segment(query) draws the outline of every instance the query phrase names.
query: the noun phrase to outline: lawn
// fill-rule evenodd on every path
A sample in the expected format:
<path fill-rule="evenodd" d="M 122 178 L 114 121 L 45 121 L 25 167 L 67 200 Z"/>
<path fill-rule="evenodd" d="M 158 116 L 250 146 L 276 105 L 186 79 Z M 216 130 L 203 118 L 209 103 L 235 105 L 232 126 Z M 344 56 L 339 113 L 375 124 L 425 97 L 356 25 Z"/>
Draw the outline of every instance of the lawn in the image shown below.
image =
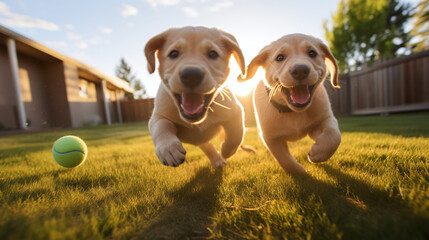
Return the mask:
<path fill-rule="evenodd" d="M 256 127 L 249 127 L 244 143 L 252 145 L 257 149 L 256 155 L 241 151 L 228 160 L 228 165 L 222 170 L 212 170 L 209 161 L 197 147 L 185 145 L 188 153 L 186 162 L 177 168 L 165 167 L 156 158 L 152 141 L 145 123 L 70 129 L 53 132 L 0 137 L 0 239 L 246 239 L 429 239 L 429 112 L 404 115 L 357 117 L 339 118 L 342 135 L 342 143 L 334 156 L 326 163 L 318 165 L 309 163 L 305 157 L 313 142 L 308 137 L 291 145 L 291 152 L 308 171 L 307 176 L 292 176 L 285 173 L 267 151 L 258 138 Z M 87 142 L 89 152 L 86 163 L 74 169 L 66 169 L 56 164 L 51 155 L 52 144 L 57 138 L 70 134 L 79 136 Z"/>

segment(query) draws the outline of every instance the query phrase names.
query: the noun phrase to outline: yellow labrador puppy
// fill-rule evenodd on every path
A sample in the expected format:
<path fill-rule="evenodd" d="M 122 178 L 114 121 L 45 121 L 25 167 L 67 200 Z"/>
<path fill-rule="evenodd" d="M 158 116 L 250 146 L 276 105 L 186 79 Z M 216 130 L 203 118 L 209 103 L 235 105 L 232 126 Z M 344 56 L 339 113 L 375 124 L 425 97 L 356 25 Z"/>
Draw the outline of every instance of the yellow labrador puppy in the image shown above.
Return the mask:
<path fill-rule="evenodd" d="M 342 140 L 337 121 L 333 115 L 330 104 L 323 82 L 329 73 L 332 85 L 338 88 L 338 76 L 336 60 L 326 45 L 316 38 L 301 34 L 292 34 L 283 37 L 263 48 L 260 52 L 249 64 L 245 78 L 239 77 L 238 81 L 244 81 L 252 78 L 260 65 L 266 72 L 264 81 L 259 82 L 254 91 L 253 100 L 261 136 L 266 146 L 277 160 L 285 171 L 292 173 L 301 173 L 306 171 L 289 152 L 287 142 L 299 140 L 308 134 L 315 142 L 308 154 L 309 161 L 316 163 L 327 161 L 335 152 Z"/>
<path fill-rule="evenodd" d="M 218 29 L 201 27 L 183 27 L 170 29 L 150 39 L 145 48 L 145 54 L 147 59 L 149 72 L 153 73 L 155 69 L 155 52 L 160 63 L 158 70 L 162 81 L 155 99 L 155 108 L 149 122 L 149 130 L 156 148 L 156 155 L 164 165 L 176 167 L 184 162 L 186 153 L 182 142 L 198 145 L 209 158 L 213 167 L 219 167 L 226 164 L 225 159 L 233 155 L 241 144 L 243 139 L 244 127 L 243 109 L 233 94 L 223 87 L 229 73 L 229 61 L 232 54 L 234 56 L 244 75 L 245 69 L 244 57 L 234 36 Z M 225 140 L 222 144 L 220 154 L 210 141 L 223 127 Z"/>

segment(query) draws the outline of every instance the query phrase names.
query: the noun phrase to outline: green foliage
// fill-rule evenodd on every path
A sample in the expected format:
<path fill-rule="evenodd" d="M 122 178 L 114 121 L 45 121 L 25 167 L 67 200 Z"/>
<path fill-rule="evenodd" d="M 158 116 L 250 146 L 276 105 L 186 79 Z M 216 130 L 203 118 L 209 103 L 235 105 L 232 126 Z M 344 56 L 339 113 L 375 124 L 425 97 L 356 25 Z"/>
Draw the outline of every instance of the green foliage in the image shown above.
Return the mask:
<path fill-rule="evenodd" d="M 256 154 L 239 151 L 228 161 L 228 165 L 222 170 L 213 171 L 209 161 L 198 147 L 186 145 L 187 158 L 184 164 L 176 168 L 164 167 L 155 156 L 153 144 L 145 123 L 90 127 L 35 134 L 0 137 L 0 239 L 206 239 L 426 239 L 429 234 L 429 153 L 427 149 L 429 142 L 429 113 L 419 114 L 340 118 L 339 123 L 342 134 L 342 142 L 337 152 L 326 164 L 310 164 L 305 157 L 313 142 L 309 137 L 290 145 L 291 152 L 308 171 L 307 176 L 294 176 L 286 174 L 260 141 L 255 127 L 248 128 L 244 142 L 257 148 Z M 67 169 L 56 164 L 51 155 L 51 148 L 54 141 L 63 135 L 75 135 L 81 137 L 88 145 L 88 157 L 84 164 L 74 169 Z"/>
<path fill-rule="evenodd" d="M 326 38 L 334 55 L 337 59 L 341 71 L 349 70 L 356 70 L 361 68 L 363 64 L 371 64 L 376 60 L 394 57 L 403 54 L 407 52 L 407 44 L 410 40 L 410 36 L 404 29 L 405 25 L 411 17 L 411 5 L 404 3 L 400 3 L 399 0 L 376 0 L 372 1 L 362 0 L 343 0 L 339 3 L 337 11 L 332 17 L 331 22 L 325 21 L 323 26 L 325 31 Z"/>
<path fill-rule="evenodd" d="M 128 65 L 124 58 L 120 58 L 120 63 L 117 67 L 115 72 L 117 77 L 128 82 L 133 89 L 134 87 L 134 93 L 126 93 L 127 98 L 132 99 L 140 99 L 146 97 L 146 90 L 144 86 L 140 80 L 133 74 L 132 73 L 131 66 Z"/>
<path fill-rule="evenodd" d="M 416 38 L 417 38 L 417 42 L 412 44 L 413 47 L 416 52 L 425 50 L 429 49 L 429 0 L 423 0 L 418 4 L 417 9 L 413 17 L 416 18 L 413 29 L 412 28 L 411 35 Z"/>

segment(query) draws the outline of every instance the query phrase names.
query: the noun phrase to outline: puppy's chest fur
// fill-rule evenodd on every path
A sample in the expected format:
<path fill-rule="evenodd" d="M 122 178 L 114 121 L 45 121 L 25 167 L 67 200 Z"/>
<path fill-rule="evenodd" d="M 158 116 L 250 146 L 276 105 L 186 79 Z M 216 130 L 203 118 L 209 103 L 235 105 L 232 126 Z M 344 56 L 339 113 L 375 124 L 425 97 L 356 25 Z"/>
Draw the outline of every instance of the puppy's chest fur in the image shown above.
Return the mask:
<path fill-rule="evenodd" d="M 196 145 L 204 143 L 210 141 L 214 137 L 220 132 L 222 127 L 226 122 L 231 120 L 236 114 L 237 108 L 239 108 L 238 105 L 230 109 L 223 109 L 213 104 L 212 104 L 211 108 L 213 109 L 213 113 L 210 109 L 206 119 L 202 123 L 195 125 L 191 125 L 183 122 L 175 123 L 178 131 L 177 135 L 180 140 L 184 142 L 189 143 Z M 230 108 L 232 104 L 237 104 L 232 102 L 229 104 Z"/>
<path fill-rule="evenodd" d="M 329 117 L 329 111 L 319 111 L 318 108 L 324 108 L 320 102 L 324 98 L 316 95 L 322 95 L 327 92 L 323 89 L 317 89 L 311 106 L 305 112 L 292 112 L 282 113 L 270 103 L 264 85 L 260 83 L 255 90 L 254 101 L 256 111 L 258 115 L 259 126 L 265 138 L 274 139 L 280 138 L 289 141 L 296 141 L 304 137 L 324 119 Z M 319 86 L 320 88 L 324 86 Z"/>

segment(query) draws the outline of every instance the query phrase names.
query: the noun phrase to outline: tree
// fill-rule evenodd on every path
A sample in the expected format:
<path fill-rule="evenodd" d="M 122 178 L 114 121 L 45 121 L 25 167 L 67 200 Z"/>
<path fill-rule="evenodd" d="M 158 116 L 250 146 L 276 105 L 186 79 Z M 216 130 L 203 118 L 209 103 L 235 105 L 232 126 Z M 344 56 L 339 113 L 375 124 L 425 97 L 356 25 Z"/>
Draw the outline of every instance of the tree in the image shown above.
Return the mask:
<path fill-rule="evenodd" d="M 133 89 L 136 90 L 132 93 L 126 93 L 126 97 L 130 99 L 140 99 L 146 97 L 146 90 L 144 86 L 139 79 L 138 80 L 134 74 L 132 74 L 131 68 L 127 63 L 124 58 L 121 58 L 119 66 L 116 67 L 116 71 L 115 72 L 117 77 L 128 82 Z"/>
<path fill-rule="evenodd" d="M 391 58 L 409 52 L 410 47 L 407 45 L 411 38 L 404 28 L 412 14 L 412 9 L 410 5 L 405 3 L 400 3 L 399 0 L 342 0 L 338 6 L 337 12 L 332 16 L 331 23 L 325 21 L 323 25 L 326 38 L 334 55 L 337 59 L 341 71 L 350 70 L 356 70 L 361 68 L 363 64 L 371 64 L 377 60 Z"/>
<path fill-rule="evenodd" d="M 413 17 L 416 18 L 416 22 L 414 23 L 414 27 L 412 31 L 411 30 L 411 35 L 417 39 L 417 42 L 411 45 L 414 47 L 414 51 L 420 51 L 424 50 L 429 49 L 429 0 L 423 0 L 418 4 L 417 9 Z"/>

